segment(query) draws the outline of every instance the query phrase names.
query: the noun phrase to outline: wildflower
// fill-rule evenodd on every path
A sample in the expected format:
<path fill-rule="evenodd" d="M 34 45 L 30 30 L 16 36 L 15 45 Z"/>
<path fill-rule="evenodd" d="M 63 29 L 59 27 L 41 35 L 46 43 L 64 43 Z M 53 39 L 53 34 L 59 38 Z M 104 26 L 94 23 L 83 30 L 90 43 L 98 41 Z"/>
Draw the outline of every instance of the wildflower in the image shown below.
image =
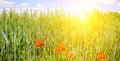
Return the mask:
<path fill-rule="evenodd" d="M 65 52 L 67 59 L 74 57 L 73 56 L 71 52 L 66 50 Z"/>
<path fill-rule="evenodd" d="M 44 44 L 45 43 L 41 40 L 37 40 L 36 43 L 36 47 L 43 46 Z"/>
<path fill-rule="evenodd" d="M 100 53 L 99 51 L 97 56 L 98 60 L 102 60 L 106 61 L 106 58 L 104 52 L 100 51 Z"/>
<path fill-rule="evenodd" d="M 63 42 L 60 42 L 56 47 L 56 52 L 59 53 L 62 51 L 66 50 L 65 49 Z"/>

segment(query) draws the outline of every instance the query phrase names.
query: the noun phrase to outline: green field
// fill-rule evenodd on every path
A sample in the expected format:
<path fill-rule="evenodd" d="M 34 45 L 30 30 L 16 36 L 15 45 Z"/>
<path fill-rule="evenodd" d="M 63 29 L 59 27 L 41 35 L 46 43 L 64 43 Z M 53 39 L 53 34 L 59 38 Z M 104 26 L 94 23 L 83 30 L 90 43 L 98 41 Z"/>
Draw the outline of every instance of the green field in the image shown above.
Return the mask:
<path fill-rule="evenodd" d="M 86 11 L 84 15 L 87 17 L 84 19 L 76 15 L 70 15 L 69 11 L 67 15 L 66 15 L 63 8 L 59 10 L 55 9 L 56 10 L 52 11 L 48 9 L 46 14 L 45 12 L 40 12 L 39 14 L 36 12 L 26 10 L 26 11 L 18 13 L 13 9 L 10 10 L 10 12 L 8 12 L 4 9 L 2 13 L 0 15 L 0 61 L 98 61 L 97 57 L 97 53 L 100 51 L 102 51 L 104 52 L 106 57 L 106 61 L 120 61 L 120 13 L 116 12 L 103 12 L 97 9 L 93 9 L 89 11 Z M 65 48 L 70 51 L 73 55 L 73 58 L 67 59 L 64 53 L 64 51 L 59 54 L 56 53 L 56 46 L 60 41 L 64 42 Z M 45 44 L 43 45 L 45 46 L 37 47 L 35 46 L 36 40 L 43 40 Z"/>

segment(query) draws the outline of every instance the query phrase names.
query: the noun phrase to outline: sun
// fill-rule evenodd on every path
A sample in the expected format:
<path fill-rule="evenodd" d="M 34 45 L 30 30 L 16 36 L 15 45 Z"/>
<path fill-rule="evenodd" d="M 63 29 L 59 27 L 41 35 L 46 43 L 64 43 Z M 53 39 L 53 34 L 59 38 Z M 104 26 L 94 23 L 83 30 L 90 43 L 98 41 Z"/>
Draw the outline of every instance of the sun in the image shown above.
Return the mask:
<path fill-rule="evenodd" d="M 89 9 L 83 9 L 78 7 L 74 7 L 74 5 L 72 8 L 68 8 L 68 10 L 66 7 L 65 12 L 68 16 L 68 14 L 71 16 L 76 16 L 79 21 L 82 22 L 80 21 L 85 22 L 87 21 L 86 11 Z"/>
<path fill-rule="evenodd" d="M 85 15 L 82 14 L 81 17 L 82 20 L 85 20 L 86 19 Z"/>
<path fill-rule="evenodd" d="M 82 21 L 85 21 L 86 19 L 86 17 L 83 13 L 80 17 Z"/>

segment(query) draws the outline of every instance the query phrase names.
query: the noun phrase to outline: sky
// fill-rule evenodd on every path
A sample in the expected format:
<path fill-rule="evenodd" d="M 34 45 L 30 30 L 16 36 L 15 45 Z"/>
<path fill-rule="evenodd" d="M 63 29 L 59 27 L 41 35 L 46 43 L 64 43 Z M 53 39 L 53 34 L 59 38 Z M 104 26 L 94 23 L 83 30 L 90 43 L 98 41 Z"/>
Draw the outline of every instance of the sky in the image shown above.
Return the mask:
<path fill-rule="evenodd" d="M 39 11 L 45 9 L 50 8 L 48 9 L 53 9 L 57 7 L 58 8 L 64 7 L 66 10 L 68 9 L 76 11 L 74 10 L 80 10 L 84 9 L 88 10 L 92 8 L 97 8 L 103 11 L 115 11 L 120 12 L 120 0 L 0 0 L 0 12 L 2 12 L 3 8 L 7 8 L 5 9 L 9 11 L 10 8 L 15 8 L 17 12 L 18 11 L 22 8 L 22 9 L 31 8 Z"/>

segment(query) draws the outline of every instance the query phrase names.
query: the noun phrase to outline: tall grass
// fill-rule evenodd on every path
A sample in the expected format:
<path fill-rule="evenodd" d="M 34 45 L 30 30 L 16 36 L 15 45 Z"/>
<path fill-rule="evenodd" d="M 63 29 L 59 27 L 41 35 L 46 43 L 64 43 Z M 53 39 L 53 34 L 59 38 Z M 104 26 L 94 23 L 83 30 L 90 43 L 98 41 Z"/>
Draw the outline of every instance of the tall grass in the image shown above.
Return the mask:
<path fill-rule="evenodd" d="M 47 13 L 40 12 L 38 16 L 38 13 L 36 12 L 32 12 L 32 10 L 29 14 L 27 10 L 22 13 L 22 12 L 19 14 L 13 9 L 12 8 L 8 14 L 4 8 L 2 14 L 0 14 L 0 61 L 67 61 L 63 51 L 61 54 L 56 54 L 55 49 L 56 49 L 56 45 L 61 41 L 63 41 L 65 43 L 66 49 L 68 49 L 73 55 L 73 59 L 72 57 L 71 61 L 97 61 L 97 53 L 100 51 L 104 51 L 107 59 L 107 61 L 120 61 L 120 13 L 116 12 L 108 12 L 102 13 L 104 12 L 95 9 L 90 11 L 85 14 L 87 17 L 86 22 L 82 22 L 80 18 L 80 17 L 74 15 L 72 16 L 68 14 L 69 15 L 65 15 L 65 13 L 63 9 L 59 11 L 59 10 L 52 11 L 48 10 Z M 45 44 L 44 46 L 37 48 L 36 49 L 35 43 L 37 39 L 43 40 Z"/>

